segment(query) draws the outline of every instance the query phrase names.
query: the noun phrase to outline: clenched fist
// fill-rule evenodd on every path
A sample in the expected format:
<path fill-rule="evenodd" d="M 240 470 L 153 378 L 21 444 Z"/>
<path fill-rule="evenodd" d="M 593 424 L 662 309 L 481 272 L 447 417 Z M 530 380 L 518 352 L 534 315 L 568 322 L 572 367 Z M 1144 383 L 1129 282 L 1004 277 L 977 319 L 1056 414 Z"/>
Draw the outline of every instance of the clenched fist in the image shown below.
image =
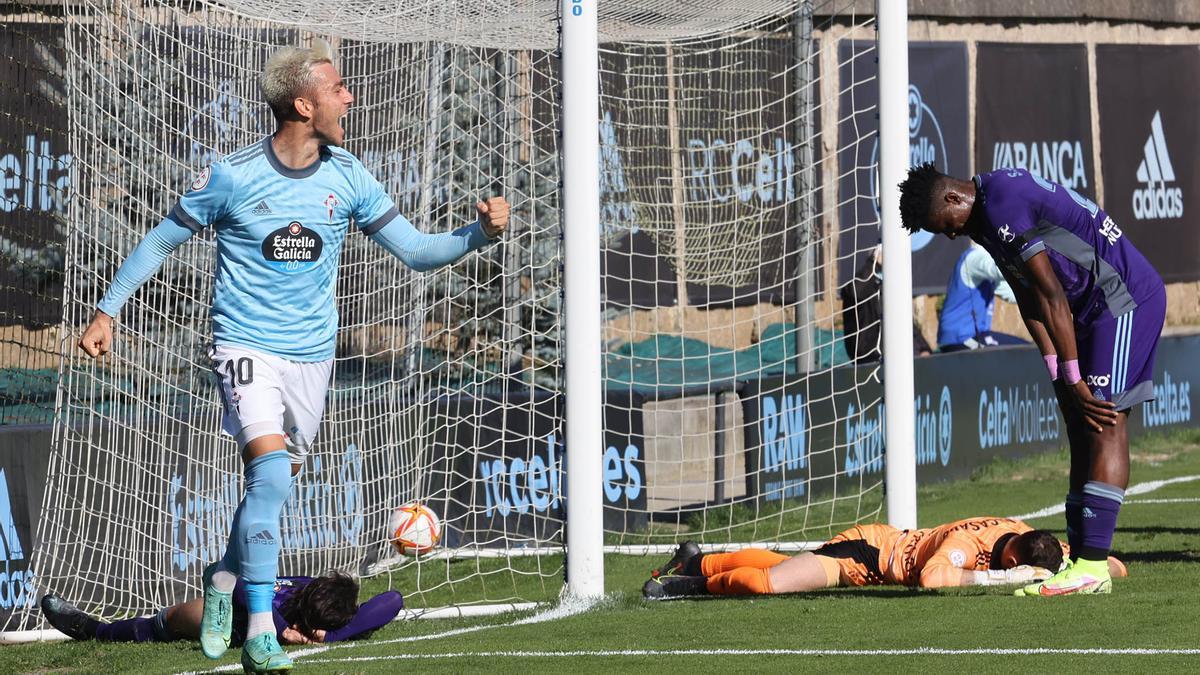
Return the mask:
<path fill-rule="evenodd" d="M 83 335 L 79 342 L 79 347 L 89 355 L 94 358 L 104 355 L 110 349 L 113 335 L 112 330 L 112 317 L 102 312 L 97 309 L 91 322 L 85 330 Z"/>
<path fill-rule="evenodd" d="M 510 206 L 503 196 L 489 198 L 485 201 L 481 201 L 476 204 L 476 208 L 479 214 L 479 221 L 486 235 L 490 238 L 494 239 L 500 236 L 507 229 Z"/>

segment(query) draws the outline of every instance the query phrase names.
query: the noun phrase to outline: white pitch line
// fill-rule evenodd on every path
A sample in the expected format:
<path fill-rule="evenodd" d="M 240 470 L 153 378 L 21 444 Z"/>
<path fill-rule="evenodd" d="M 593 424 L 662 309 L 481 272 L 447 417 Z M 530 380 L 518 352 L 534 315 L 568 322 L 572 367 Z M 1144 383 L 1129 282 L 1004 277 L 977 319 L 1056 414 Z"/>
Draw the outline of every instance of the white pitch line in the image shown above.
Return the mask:
<path fill-rule="evenodd" d="M 1200 498 L 1162 498 L 1160 499 L 1142 499 L 1125 501 L 1123 505 L 1134 504 L 1166 504 L 1189 503 L 1200 503 Z"/>
<path fill-rule="evenodd" d="M 1150 656 L 1155 655 L 1200 655 L 1200 648 L 1174 649 L 1140 648 L 990 648 L 956 649 L 922 647 L 905 649 L 708 649 L 682 650 L 591 650 L 454 652 L 438 654 L 406 654 L 379 656 L 350 657 L 343 659 L 322 659 L 305 661 L 309 664 L 322 664 L 474 658 L 571 658 L 586 657 L 609 658 L 615 657 L 704 656 L 805 656 L 820 657 L 843 656 L 851 657 L 866 656 L 968 656 L 975 655 L 998 656 L 1071 655 L 1119 656 L 1124 655 Z"/>
<path fill-rule="evenodd" d="M 467 627 L 430 634 L 403 637 L 386 640 L 373 640 L 368 643 L 347 642 L 334 645 L 313 647 L 287 652 L 293 661 L 333 650 L 355 649 L 367 646 L 377 646 L 401 643 L 440 639 L 495 628 L 502 628 L 534 624 L 568 617 L 586 611 L 595 605 L 595 601 L 566 599 L 557 605 L 537 614 L 510 622 Z M 197 675 L 201 672 L 237 672 L 242 670 L 241 664 L 230 664 L 203 671 L 185 671 L 179 675 Z M 330 659 L 323 661 L 313 661 L 305 660 L 305 663 L 347 661 L 365 657 L 347 657 L 343 659 Z"/>
<path fill-rule="evenodd" d="M 1130 486 L 1125 492 L 1126 496 L 1145 494 L 1159 489 L 1168 485 L 1195 481 L 1200 480 L 1200 475 L 1192 475 L 1156 481 L 1150 481 Z M 1065 509 L 1064 504 L 1060 503 L 1033 512 L 1010 517 L 1019 520 L 1029 520 L 1046 517 L 1063 513 Z"/>
<path fill-rule="evenodd" d="M 484 630 L 492 628 L 513 626 L 518 625 L 518 621 L 504 624 L 493 624 L 460 628 L 431 634 L 398 638 L 380 641 L 371 641 L 371 645 L 381 645 L 392 644 L 450 637 Z M 353 648 L 367 643 L 348 643 L 341 645 L 335 645 L 311 647 L 288 652 L 293 661 L 306 657 L 319 654 L 336 649 Z M 197 675 L 201 672 L 237 672 L 242 670 L 242 666 L 238 664 L 230 664 L 228 665 L 220 666 L 208 671 L 186 671 L 179 675 Z M 304 661 L 308 663 L 312 661 Z"/>

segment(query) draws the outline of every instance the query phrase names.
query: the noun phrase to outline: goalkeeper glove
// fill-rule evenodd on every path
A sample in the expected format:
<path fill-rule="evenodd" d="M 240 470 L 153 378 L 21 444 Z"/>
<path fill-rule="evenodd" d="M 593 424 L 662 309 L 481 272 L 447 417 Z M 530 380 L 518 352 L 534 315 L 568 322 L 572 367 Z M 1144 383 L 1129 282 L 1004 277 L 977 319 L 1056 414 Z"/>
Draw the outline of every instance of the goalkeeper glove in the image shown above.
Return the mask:
<path fill-rule="evenodd" d="M 1051 572 L 1044 568 L 1027 565 L 1021 565 L 1013 568 L 1002 570 L 974 571 L 974 585 L 997 585 L 1020 584 L 1044 580 L 1052 576 Z"/>

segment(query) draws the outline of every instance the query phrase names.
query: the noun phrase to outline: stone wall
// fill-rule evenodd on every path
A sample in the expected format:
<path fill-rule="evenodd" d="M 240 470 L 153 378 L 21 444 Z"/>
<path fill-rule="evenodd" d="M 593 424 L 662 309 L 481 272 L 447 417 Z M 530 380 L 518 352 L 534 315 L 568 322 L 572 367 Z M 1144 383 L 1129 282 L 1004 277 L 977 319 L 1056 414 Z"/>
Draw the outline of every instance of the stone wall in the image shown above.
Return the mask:
<path fill-rule="evenodd" d="M 1200 3 L 1167 2 L 1141 3 L 1130 0 L 1037 2 L 1011 0 L 983 3 L 960 0 L 911 0 L 910 5 L 909 39 L 915 41 L 963 41 L 968 47 L 968 73 L 975 73 L 978 42 L 1049 43 L 1074 43 L 1087 45 L 1089 61 L 1095 190 L 1100 206 L 1105 204 L 1102 157 L 1097 112 L 1095 53 L 1096 44 L 1141 44 L 1164 45 L 1200 44 Z M 638 341 L 657 333 L 683 334 L 723 347 L 741 349 L 753 344 L 768 324 L 793 321 L 794 308 L 762 304 L 731 309 L 663 308 L 619 312 L 606 322 L 606 339 L 612 342 Z M 822 105 L 822 163 L 819 169 L 825 206 L 822 244 L 826 252 L 838 252 L 839 221 L 836 206 L 838 127 L 838 105 Z M 843 39 L 874 40 L 874 27 L 836 25 L 814 33 L 821 42 L 821 101 L 838 101 L 837 42 Z M 1200 326 L 1200 282 L 1168 284 L 1167 329 L 1174 331 Z M 822 328 L 841 328 L 841 304 L 837 297 L 836 266 L 827 264 L 821 271 L 824 292 L 814 305 L 814 321 Z M 936 344 L 938 295 L 914 297 L 914 316 L 928 342 Z M 994 323 L 995 330 L 1028 337 L 1016 308 L 997 299 Z M 976 84 L 973 76 L 968 79 L 969 148 L 972 166 L 978 166 L 975 157 L 975 127 Z M 874 3 L 856 2 L 853 8 L 860 15 L 874 13 Z"/>

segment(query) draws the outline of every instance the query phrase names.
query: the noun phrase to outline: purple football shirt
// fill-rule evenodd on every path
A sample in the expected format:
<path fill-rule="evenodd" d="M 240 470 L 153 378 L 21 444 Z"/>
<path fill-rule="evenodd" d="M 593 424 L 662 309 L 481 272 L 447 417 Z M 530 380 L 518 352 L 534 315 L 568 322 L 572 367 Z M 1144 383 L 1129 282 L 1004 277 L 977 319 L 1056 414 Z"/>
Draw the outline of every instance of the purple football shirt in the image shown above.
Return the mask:
<path fill-rule="evenodd" d="M 1164 284 L 1155 270 L 1108 215 L 1094 203 L 1070 189 L 1019 169 L 1004 169 L 976 176 L 976 209 L 982 208 L 979 229 L 971 236 L 990 253 L 999 265 L 1025 286 L 1030 285 L 1023 272 L 1021 263 L 1044 251 L 1066 294 L 1076 325 L 1087 325 L 1107 313 L 1114 317 L 1123 315 L 1144 300 L 1160 294 Z"/>

